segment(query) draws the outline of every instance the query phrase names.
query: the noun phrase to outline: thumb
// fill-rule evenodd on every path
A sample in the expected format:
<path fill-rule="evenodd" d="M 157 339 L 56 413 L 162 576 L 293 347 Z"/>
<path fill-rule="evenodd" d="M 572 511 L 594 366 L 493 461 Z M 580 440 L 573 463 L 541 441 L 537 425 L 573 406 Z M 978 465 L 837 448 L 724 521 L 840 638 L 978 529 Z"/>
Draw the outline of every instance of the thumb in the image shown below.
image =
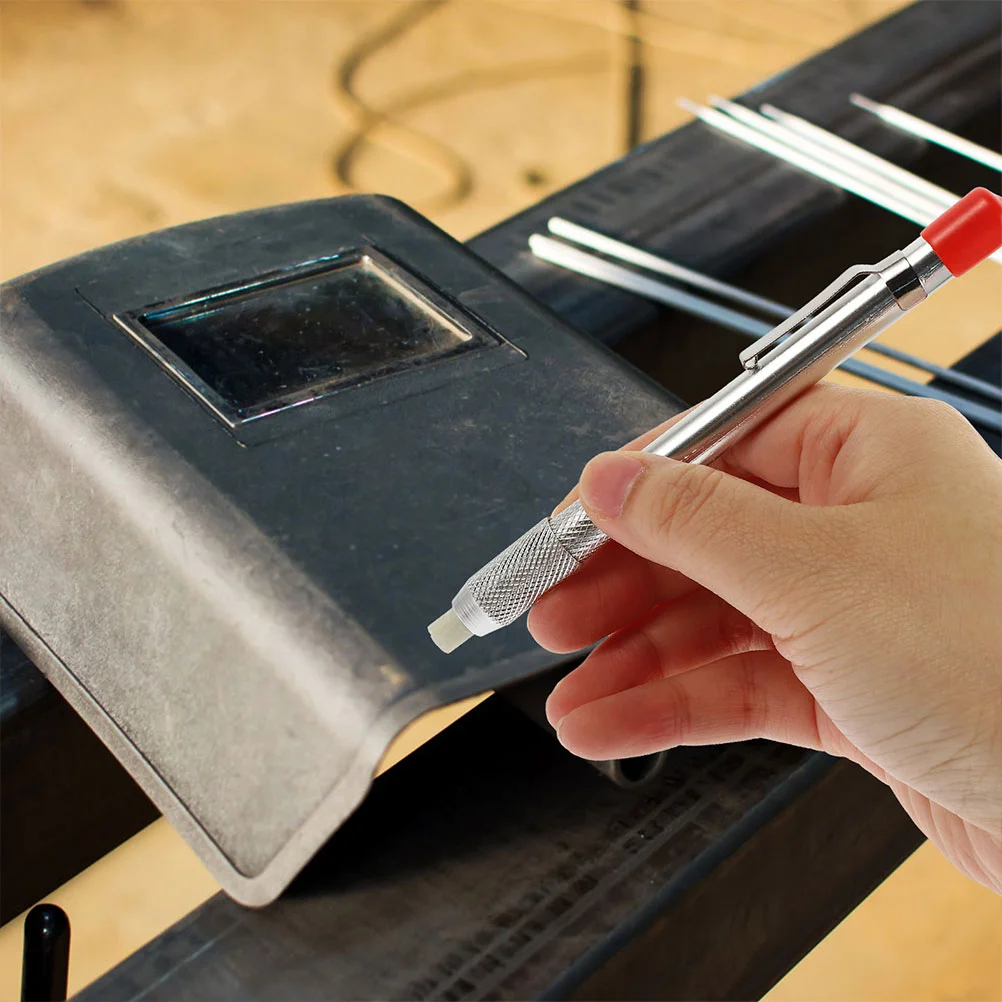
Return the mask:
<path fill-rule="evenodd" d="M 831 561 L 818 532 L 819 513 L 825 512 L 780 497 L 758 486 L 715 469 L 638 452 L 614 452 L 598 455 L 585 466 L 579 485 L 580 499 L 592 521 L 614 540 L 648 560 L 676 570 L 720 597 L 769 632 L 784 634 L 797 628 L 794 618 L 809 594 L 818 592 L 818 576 Z"/>

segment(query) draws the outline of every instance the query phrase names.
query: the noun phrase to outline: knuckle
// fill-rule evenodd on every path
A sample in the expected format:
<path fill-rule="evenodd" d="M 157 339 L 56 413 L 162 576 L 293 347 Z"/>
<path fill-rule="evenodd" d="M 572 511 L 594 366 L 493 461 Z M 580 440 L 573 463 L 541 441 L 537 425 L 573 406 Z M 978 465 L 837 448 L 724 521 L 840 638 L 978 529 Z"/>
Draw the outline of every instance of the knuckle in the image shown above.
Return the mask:
<path fill-rule="evenodd" d="M 925 397 L 903 396 L 891 397 L 888 403 L 889 413 L 894 416 L 897 433 L 907 441 L 915 442 L 917 430 L 953 429 L 967 424 L 966 419 L 951 405 L 942 400 Z M 880 396 L 891 396 L 885 393 Z"/>
<path fill-rule="evenodd" d="M 680 685 L 669 683 L 666 687 L 662 704 L 658 714 L 658 736 L 675 744 L 683 743 L 687 735 L 691 733 L 693 720 L 691 703 L 687 693 Z"/>
<path fill-rule="evenodd" d="M 681 466 L 672 470 L 672 478 L 666 483 L 661 483 L 653 504 L 653 532 L 668 544 L 677 533 L 690 531 L 698 525 L 702 525 L 705 531 L 713 531 L 712 502 L 722 485 L 726 474 L 712 468 L 699 466 Z"/>
<path fill-rule="evenodd" d="M 753 733 L 758 733 L 764 726 L 766 713 L 765 709 L 766 705 L 754 658 L 744 657 L 737 678 L 737 705 L 741 719 L 750 727 Z"/>
<path fill-rule="evenodd" d="M 911 421 L 921 420 L 930 425 L 953 424 L 964 420 L 958 411 L 951 405 L 938 399 L 911 397 L 900 401 L 908 409 L 902 408 L 903 416 L 906 414 Z"/>
<path fill-rule="evenodd" d="M 942 460 L 947 460 L 952 468 L 961 449 L 965 451 L 976 442 L 980 449 L 979 436 L 966 417 L 949 404 L 941 400 L 915 397 L 903 397 L 894 401 L 895 407 L 891 419 L 880 426 L 874 423 L 867 454 L 878 475 L 876 485 L 884 493 L 937 487 L 952 490 L 955 485 L 950 478 L 942 476 Z"/>
<path fill-rule="evenodd" d="M 738 654 L 761 649 L 766 645 L 766 635 L 754 622 L 745 615 L 732 607 L 728 606 L 725 612 L 718 620 L 719 639 L 719 649 L 730 654 Z"/>

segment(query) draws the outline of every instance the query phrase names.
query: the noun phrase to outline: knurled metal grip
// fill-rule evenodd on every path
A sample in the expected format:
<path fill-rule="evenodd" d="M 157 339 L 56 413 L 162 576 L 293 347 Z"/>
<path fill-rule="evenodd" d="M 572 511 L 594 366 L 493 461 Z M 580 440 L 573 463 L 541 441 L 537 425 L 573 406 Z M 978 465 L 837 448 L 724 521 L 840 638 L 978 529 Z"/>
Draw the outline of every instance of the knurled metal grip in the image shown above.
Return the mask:
<path fill-rule="evenodd" d="M 544 518 L 477 572 L 467 581 L 452 603 L 454 611 L 466 627 L 476 635 L 482 636 L 508 625 L 528 611 L 540 596 L 578 569 L 582 561 L 602 546 L 609 538 L 592 523 L 579 502 L 575 502 L 556 516 Z"/>

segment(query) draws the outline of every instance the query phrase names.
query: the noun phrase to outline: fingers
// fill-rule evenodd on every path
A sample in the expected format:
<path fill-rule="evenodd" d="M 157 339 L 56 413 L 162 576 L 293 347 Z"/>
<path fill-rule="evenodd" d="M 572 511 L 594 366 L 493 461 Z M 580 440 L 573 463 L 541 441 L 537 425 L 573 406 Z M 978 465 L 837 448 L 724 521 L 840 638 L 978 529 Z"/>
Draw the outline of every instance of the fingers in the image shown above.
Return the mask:
<path fill-rule="evenodd" d="M 669 569 L 654 564 L 610 541 L 589 559 L 580 570 L 541 597 L 529 613 L 527 625 L 534 639 L 547 650 L 562 653 L 579 650 L 590 645 L 642 617 L 655 605 L 673 600 L 698 588 L 690 580 Z"/>
<path fill-rule="evenodd" d="M 952 466 L 959 451 L 982 450 L 984 445 L 968 423 L 955 410 L 940 402 L 822 383 L 813 387 L 728 450 L 723 457 L 727 469 L 740 476 L 798 492 L 800 500 L 811 505 L 848 504 L 894 493 L 917 482 L 927 485 L 930 472 Z"/>
<path fill-rule="evenodd" d="M 865 499 L 909 480 L 909 474 L 927 479 L 931 452 L 941 452 L 948 459 L 959 450 L 984 450 L 984 443 L 959 413 L 938 402 L 820 382 L 730 448 L 714 465 L 786 498 L 813 504 L 844 504 Z M 688 412 L 682 412 L 624 446 L 621 451 L 640 451 Z M 577 486 L 557 507 L 557 512 L 578 498 Z M 844 474 L 841 480 L 832 476 L 837 473 Z"/>
<path fill-rule="evenodd" d="M 810 748 L 819 748 L 814 699 L 796 677 L 788 663 L 773 650 L 739 654 L 670 678 L 658 680 L 585 703 L 556 722 L 559 740 L 571 752 L 587 759 L 599 760 L 640 756 L 675 746 L 724 743 L 762 737 Z"/>
<path fill-rule="evenodd" d="M 819 465 L 827 459 L 829 469 L 841 446 L 859 421 L 861 411 L 872 398 L 886 395 L 822 383 L 814 386 L 758 428 L 729 448 L 724 457 L 731 470 L 785 489 L 800 489 L 806 473 L 805 466 Z M 875 406 L 881 407 L 879 399 Z"/>
<path fill-rule="evenodd" d="M 730 461 L 729 457 L 725 454 L 716 458 L 709 465 L 725 473 L 745 480 L 783 499 L 796 502 L 801 500 L 798 486 L 790 488 L 778 486 L 754 475 L 744 468 Z"/>
<path fill-rule="evenodd" d="M 836 548 L 822 537 L 840 529 L 839 515 L 826 510 L 823 523 L 818 509 L 790 502 L 748 482 L 705 466 L 696 466 L 642 453 L 605 453 L 587 464 L 580 482 L 581 500 L 593 522 L 619 544 L 648 560 L 669 567 L 717 595 L 772 634 L 787 635 L 797 631 L 800 596 L 809 584 L 815 592 L 824 575 L 834 573 Z"/>
<path fill-rule="evenodd" d="M 553 724 L 584 704 L 693 669 L 736 653 L 772 649 L 772 640 L 745 617 L 705 590 L 698 589 L 655 611 L 641 622 L 610 637 L 578 667 L 557 684 L 547 701 L 547 717 Z"/>

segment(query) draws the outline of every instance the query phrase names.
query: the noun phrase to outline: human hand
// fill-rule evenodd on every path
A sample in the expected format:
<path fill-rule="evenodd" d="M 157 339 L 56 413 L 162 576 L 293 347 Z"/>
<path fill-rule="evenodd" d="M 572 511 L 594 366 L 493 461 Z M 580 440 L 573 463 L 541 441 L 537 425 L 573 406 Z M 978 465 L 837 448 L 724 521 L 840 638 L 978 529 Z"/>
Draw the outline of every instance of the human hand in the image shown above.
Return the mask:
<path fill-rule="evenodd" d="M 588 515 L 613 540 L 574 574 L 541 598 L 530 613 L 529 628 L 538 642 L 554 652 L 571 652 L 608 638 L 552 691 L 546 714 L 568 750 L 590 759 L 630 758 L 669 747 L 768 738 L 851 758 L 889 785 L 915 822 L 958 868 L 1002 894 L 1002 464 L 961 416 L 944 404 L 820 384 L 733 447 L 709 468 L 636 452 L 605 453 L 586 465 L 578 489 Z"/>

